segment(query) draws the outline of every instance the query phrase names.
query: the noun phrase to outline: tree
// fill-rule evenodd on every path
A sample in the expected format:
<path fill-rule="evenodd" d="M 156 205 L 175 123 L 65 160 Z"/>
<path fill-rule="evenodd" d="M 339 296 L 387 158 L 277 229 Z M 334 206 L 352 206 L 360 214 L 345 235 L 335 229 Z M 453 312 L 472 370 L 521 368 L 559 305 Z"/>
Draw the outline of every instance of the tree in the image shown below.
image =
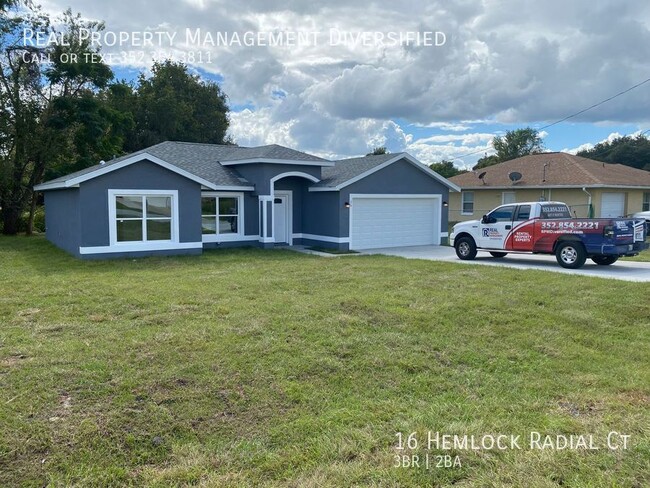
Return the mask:
<path fill-rule="evenodd" d="M 467 172 L 467 170 L 462 170 L 455 167 L 452 161 L 443 160 L 440 162 L 429 165 L 429 168 L 446 178 L 449 178 L 457 175 L 462 174 Z"/>
<path fill-rule="evenodd" d="M 226 136 L 229 124 L 227 98 L 216 83 L 202 80 L 198 75 L 191 74 L 184 64 L 168 60 L 153 65 L 151 78 L 141 74 L 132 94 L 128 94 L 122 85 L 119 94 L 113 93 L 113 102 L 123 103 L 125 98 L 131 100 L 135 130 L 133 136 L 126 141 L 125 149 L 128 153 L 167 140 L 176 140 L 219 144 L 230 143 Z"/>
<path fill-rule="evenodd" d="M 82 21 L 79 15 L 74 16 L 69 9 L 62 18 L 64 44 L 45 47 L 26 45 L 22 42 L 23 29 L 28 28 L 48 34 L 54 31 L 48 19 L 33 6 L 19 15 L 2 17 L 0 48 L 0 206 L 4 234 L 18 233 L 21 215 L 31 202 L 30 228 L 36 201 L 33 186 L 40 182 L 50 167 L 83 157 L 91 161 L 96 155 L 113 149 L 110 118 L 97 99 L 97 92 L 113 77 L 110 68 L 102 63 L 90 63 L 84 54 L 97 53 L 88 40 L 80 41 L 79 29 L 102 30 L 103 24 Z M 40 64 L 44 56 L 51 56 L 51 64 Z M 72 53 L 77 54 L 77 60 L 73 62 Z"/>
<path fill-rule="evenodd" d="M 18 0 L 0 0 L 0 11 L 5 11 L 14 6 L 18 4 Z"/>
<path fill-rule="evenodd" d="M 389 152 L 385 146 L 380 146 L 373 148 L 372 152 L 366 154 L 366 156 L 379 155 L 389 154 Z"/>
<path fill-rule="evenodd" d="M 497 156 L 496 155 L 492 155 L 488 156 L 486 153 L 485 156 L 479 159 L 477 163 L 473 168 L 473 170 L 475 170 L 487 167 L 501 162 Z"/>
<path fill-rule="evenodd" d="M 618 163 L 640 169 L 650 170 L 650 140 L 641 133 L 635 137 L 625 136 L 619 137 L 603 143 L 599 143 L 591 149 L 579 151 L 576 155 L 608 163 Z"/>
<path fill-rule="evenodd" d="M 505 135 L 501 137 L 494 137 L 492 141 L 492 146 L 496 153 L 495 155 L 485 157 L 480 159 L 476 166 L 472 169 L 478 169 L 527 155 L 543 152 L 544 148 L 542 139 L 536 130 L 529 127 L 511 131 L 507 131 Z"/>

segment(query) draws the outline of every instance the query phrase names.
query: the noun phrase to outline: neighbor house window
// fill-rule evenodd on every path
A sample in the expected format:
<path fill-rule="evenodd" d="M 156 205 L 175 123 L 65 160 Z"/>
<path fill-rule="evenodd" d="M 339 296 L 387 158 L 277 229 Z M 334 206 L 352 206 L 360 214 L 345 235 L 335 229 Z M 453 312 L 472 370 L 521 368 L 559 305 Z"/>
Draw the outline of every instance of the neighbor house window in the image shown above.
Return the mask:
<path fill-rule="evenodd" d="M 650 211 L 650 192 L 645 192 L 643 195 L 642 211 Z"/>
<path fill-rule="evenodd" d="M 470 191 L 460 193 L 462 196 L 462 214 L 466 214 L 468 215 L 474 213 L 474 192 Z"/>
<path fill-rule="evenodd" d="M 240 234 L 241 226 L 243 225 L 241 213 L 242 204 L 240 195 L 226 195 L 211 194 L 202 196 L 201 200 L 202 216 L 202 232 L 204 236 L 223 236 L 236 235 Z"/>
<path fill-rule="evenodd" d="M 123 193 L 113 192 L 112 196 L 114 204 L 114 242 L 119 243 L 147 242 L 156 241 L 173 241 L 174 194 L 157 193 Z"/>
<path fill-rule="evenodd" d="M 515 202 L 516 201 L 515 192 L 502 192 L 502 205 L 510 204 Z"/>

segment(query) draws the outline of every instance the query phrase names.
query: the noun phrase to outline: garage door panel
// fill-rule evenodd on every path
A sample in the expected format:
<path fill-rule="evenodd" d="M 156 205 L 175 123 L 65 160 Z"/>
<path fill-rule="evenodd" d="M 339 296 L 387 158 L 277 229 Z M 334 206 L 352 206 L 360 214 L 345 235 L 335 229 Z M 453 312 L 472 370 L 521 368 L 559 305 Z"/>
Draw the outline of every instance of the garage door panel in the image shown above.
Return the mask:
<path fill-rule="evenodd" d="M 351 243 L 353 249 L 365 249 L 387 247 L 438 244 L 438 232 L 439 226 L 438 217 L 440 200 L 433 198 L 382 198 L 360 197 L 354 199 L 352 207 Z"/>
<path fill-rule="evenodd" d="M 600 217 L 605 218 L 616 218 L 624 215 L 625 211 L 625 193 L 613 193 L 607 192 L 602 194 L 601 201 L 601 208 Z"/>

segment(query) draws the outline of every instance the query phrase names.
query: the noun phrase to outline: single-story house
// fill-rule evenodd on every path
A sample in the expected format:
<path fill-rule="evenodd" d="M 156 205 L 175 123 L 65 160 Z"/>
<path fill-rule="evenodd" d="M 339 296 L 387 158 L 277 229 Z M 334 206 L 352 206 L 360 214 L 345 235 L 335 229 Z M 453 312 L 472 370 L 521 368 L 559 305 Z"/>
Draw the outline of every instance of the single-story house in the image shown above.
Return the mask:
<path fill-rule="evenodd" d="M 164 142 L 136 152 L 38 185 L 34 189 L 44 192 L 46 237 L 57 246 L 80 258 L 134 257 L 159 254 L 200 254 L 205 248 L 252 245 L 266 247 L 297 244 L 338 248 L 343 250 L 415 245 L 439 244 L 447 238 L 449 192 L 460 189 L 406 153 L 378 155 L 332 161 L 277 145 L 247 147 L 177 142 Z"/>
<path fill-rule="evenodd" d="M 525 156 L 453 177 L 449 180 L 461 188 L 461 193 L 450 194 L 449 218 L 451 222 L 479 219 L 486 213 L 499 205 L 523 201 L 554 200 L 568 204 L 576 217 L 618 217 L 650 209 L 650 172 L 619 164 L 609 164 L 561 152 L 551 152 Z"/>

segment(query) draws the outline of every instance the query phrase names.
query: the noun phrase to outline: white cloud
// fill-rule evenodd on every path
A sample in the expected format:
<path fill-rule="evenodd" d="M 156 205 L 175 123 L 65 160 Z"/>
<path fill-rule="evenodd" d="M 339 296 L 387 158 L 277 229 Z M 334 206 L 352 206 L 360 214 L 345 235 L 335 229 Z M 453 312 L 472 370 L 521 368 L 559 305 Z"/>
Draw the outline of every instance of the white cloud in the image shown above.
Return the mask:
<path fill-rule="evenodd" d="M 427 124 L 420 123 L 416 123 L 412 125 L 416 127 L 427 128 L 434 128 L 446 131 L 459 132 L 463 132 L 471 129 L 472 126 L 463 122 L 456 123 L 436 122 L 425 123 Z"/>
<path fill-rule="evenodd" d="M 150 2 L 115 0 L 110 4 L 80 0 L 43 0 L 46 12 L 62 12 L 68 5 L 90 18 L 106 20 L 106 29 L 117 31 L 165 30 L 183 36 L 186 28 L 215 32 L 273 31 L 328 31 L 331 27 L 345 32 L 442 30 L 448 41 L 443 47 L 392 47 L 352 44 L 329 46 L 326 37 L 316 44 L 293 47 L 207 47 L 201 51 L 212 61 L 196 67 L 223 77 L 223 87 L 233 105 L 247 104 L 251 109 L 231 115 L 231 132 L 241 144 L 276 142 L 335 157 L 360 154 L 376 145 L 386 145 L 393 151 L 407 149 L 428 162 L 488 148 L 487 134 L 471 133 L 473 121 L 487 120 L 522 125 L 555 120 L 589 106 L 647 78 L 647 47 L 650 43 L 650 4 L 646 0 L 614 1 L 521 0 L 514 9 L 512 3 L 497 1 L 435 0 L 409 3 L 409 9 L 389 0 L 369 2 L 290 0 L 284 2 L 217 0 L 159 0 L 153 9 Z M 650 120 L 650 91 L 646 85 L 585 113 L 572 121 L 640 122 Z M 145 57 L 128 63 L 139 68 L 148 67 L 156 50 L 144 49 Z M 411 126 L 436 133 L 428 140 L 419 140 L 407 132 Z M 168 52 L 182 60 L 195 47 L 180 45 Z M 287 94 L 278 100 L 277 91 Z"/>
<path fill-rule="evenodd" d="M 605 143 L 609 143 L 616 139 L 625 136 L 617 132 L 614 132 L 609 134 L 606 138 L 599 141 L 595 144 L 589 143 L 585 143 L 573 148 L 565 148 L 560 152 L 566 152 L 572 154 L 576 154 L 581 151 L 593 149 L 597 144 Z M 631 135 L 633 136 L 637 135 L 642 131 L 638 131 Z"/>
<path fill-rule="evenodd" d="M 239 145 L 259 145 L 275 143 L 291 147 L 295 147 L 329 159 L 338 159 L 365 154 L 377 146 L 385 146 L 392 152 L 403 152 L 413 138 L 393 121 L 384 121 L 366 118 L 353 121 L 338 119 L 316 111 L 308 103 L 303 103 L 291 96 L 290 99 L 278 101 L 274 104 L 254 111 L 248 109 L 230 114 L 230 133 Z"/>

